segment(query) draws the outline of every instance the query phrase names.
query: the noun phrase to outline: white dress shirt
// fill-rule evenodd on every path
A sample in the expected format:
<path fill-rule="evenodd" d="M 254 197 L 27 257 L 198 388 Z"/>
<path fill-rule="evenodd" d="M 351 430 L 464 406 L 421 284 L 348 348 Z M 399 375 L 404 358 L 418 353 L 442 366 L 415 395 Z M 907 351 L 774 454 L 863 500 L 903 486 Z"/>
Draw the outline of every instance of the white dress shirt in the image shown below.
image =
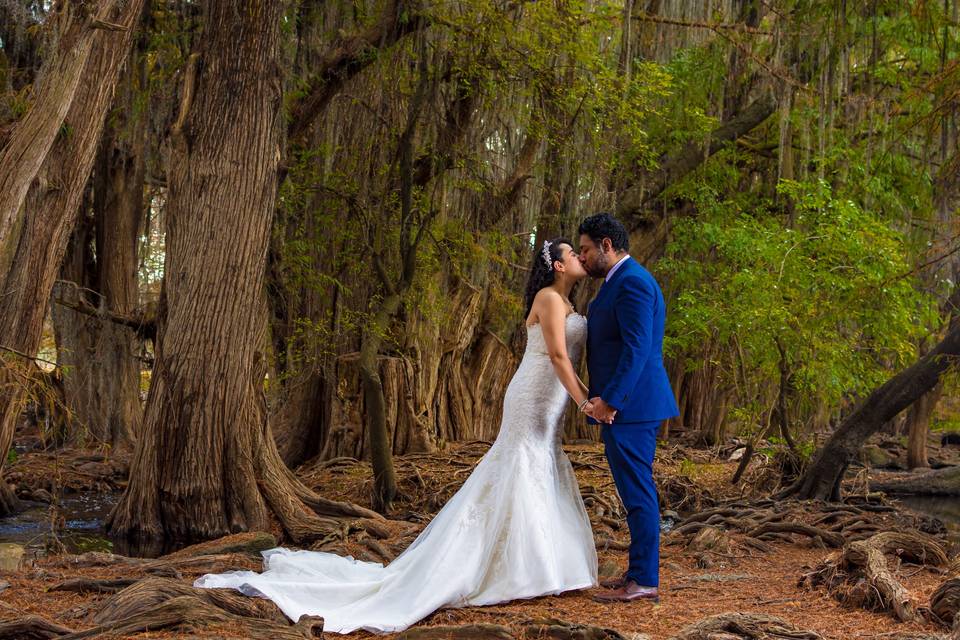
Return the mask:
<path fill-rule="evenodd" d="M 608 282 L 613 275 L 622 265 L 630 256 L 627 254 L 616 263 L 608 272 L 605 277 L 605 282 Z"/>

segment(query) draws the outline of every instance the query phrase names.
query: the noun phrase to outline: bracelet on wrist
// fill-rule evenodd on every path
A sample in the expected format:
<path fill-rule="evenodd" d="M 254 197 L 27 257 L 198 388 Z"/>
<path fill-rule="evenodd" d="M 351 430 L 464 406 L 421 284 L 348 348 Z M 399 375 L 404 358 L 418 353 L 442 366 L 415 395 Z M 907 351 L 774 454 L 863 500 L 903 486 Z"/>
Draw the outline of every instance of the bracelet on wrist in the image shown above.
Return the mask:
<path fill-rule="evenodd" d="M 578 410 L 582 412 L 584 408 L 589 401 L 589 398 L 586 398 L 585 400 L 578 404 Z"/>

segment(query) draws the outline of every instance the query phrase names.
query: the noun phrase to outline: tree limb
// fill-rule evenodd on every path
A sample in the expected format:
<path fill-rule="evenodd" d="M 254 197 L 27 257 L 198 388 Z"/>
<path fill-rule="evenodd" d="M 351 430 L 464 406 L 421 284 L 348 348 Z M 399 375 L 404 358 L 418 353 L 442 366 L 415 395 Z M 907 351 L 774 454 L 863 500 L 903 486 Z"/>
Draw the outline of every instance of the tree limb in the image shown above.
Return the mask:
<path fill-rule="evenodd" d="M 669 185 L 673 184 L 692 172 L 700 166 L 726 143 L 746 134 L 764 122 L 777 108 L 776 100 L 770 95 L 765 95 L 754 101 L 733 117 L 724 122 L 711 133 L 706 144 L 706 149 L 699 143 L 693 141 L 674 154 L 662 159 L 659 171 L 652 175 L 649 181 L 641 180 L 630 186 L 621 196 L 616 213 L 627 222 L 632 231 L 651 222 L 644 218 L 647 208 L 656 200 L 660 198 Z"/>
<path fill-rule="evenodd" d="M 132 328 L 139 338 L 154 341 L 156 337 L 156 319 L 146 319 L 141 312 L 136 312 L 130 316 L 105 309 L 101 309 L 82 301 L 72 302 L 56 297 L 53 302 L 82 314 Z"/>
<path fill-rule="evenodd" d="M 288 127 L 288 139 L 292 142 L 300 142 L 314 122 L 345 83 L 377 60 L 377 52 L 393 45 L 404 37 L 425 27 L 428 21 L 416 9 L 416 3 L 410 0 L 393 0 L 386 8 L 378 23 L 360 33 L 340 39 L 319 63 L 319 71 L 311 78 L 309 90 L 303 98 L 292 105 L 290 123 Z"/>

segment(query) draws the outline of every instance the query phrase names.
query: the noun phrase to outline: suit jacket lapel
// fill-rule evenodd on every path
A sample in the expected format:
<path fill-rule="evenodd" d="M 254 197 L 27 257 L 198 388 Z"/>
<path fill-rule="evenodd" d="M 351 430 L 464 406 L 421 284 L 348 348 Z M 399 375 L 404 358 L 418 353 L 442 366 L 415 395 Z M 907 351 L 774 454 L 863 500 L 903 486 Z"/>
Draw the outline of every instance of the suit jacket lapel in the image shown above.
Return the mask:
<path fill-rule="evenodd" d="M 602 281 L 599 291 L 588 307 L 588 315 L 589 313 L 589 308 L 602 300 L 604 296 L 614 289 L 614 286 L 618 278 L 628 269 L 632 268 L 635 261 L 632 257 L 628 257 L 626 261 L 617 270 L 610 278 L 610 280 L 605 282 Z"/>

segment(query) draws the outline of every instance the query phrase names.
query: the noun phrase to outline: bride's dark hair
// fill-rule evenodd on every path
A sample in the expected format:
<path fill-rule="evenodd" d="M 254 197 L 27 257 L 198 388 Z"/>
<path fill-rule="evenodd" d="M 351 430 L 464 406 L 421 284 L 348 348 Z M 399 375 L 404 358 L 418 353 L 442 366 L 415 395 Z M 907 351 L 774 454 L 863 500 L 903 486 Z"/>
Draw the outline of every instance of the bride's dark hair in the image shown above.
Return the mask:
<path fill-rule="evenodd" d="M 560 237 L 549 240 L 549 250 L 550 262 L 549 266 L 544 258 L 544 248 L 542 244 L 534 247 L 533 258 L 525 293 L 526 309 L 525 317 L 529 316 L 536 294 L 542 289 L 553 284 L 555 279 L 554 262 L 562 259 L 562 249 L 561 245 L 565 244 L 572 247 L 572 243 L 566 238 Z"/>

